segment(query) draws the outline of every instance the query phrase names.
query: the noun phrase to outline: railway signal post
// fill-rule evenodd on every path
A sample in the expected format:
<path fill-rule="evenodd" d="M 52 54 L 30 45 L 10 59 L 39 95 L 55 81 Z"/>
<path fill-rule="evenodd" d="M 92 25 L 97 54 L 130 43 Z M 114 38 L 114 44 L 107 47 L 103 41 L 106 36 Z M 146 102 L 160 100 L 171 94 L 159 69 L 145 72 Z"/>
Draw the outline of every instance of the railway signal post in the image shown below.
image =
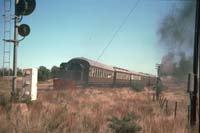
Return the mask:
<path fill-rule="evenodd" d="M 14 26 L 14 40 L 4 40 L 6 41 L 10 41 L 14 43 L 13 56 L 13 76 L 12 85 L 11 100 L 14 101 L 18 100 L 17 84 L 16 80 L 17 76 L 17 51 L 19 43 L 22 40 L 30 33 L 30 29 L 28 25 L 23 24 L 22 26 L 19 26 L 19 24 L 24 16 L 29 15 L 34 11 L 36 4 L 35 0 L 15 0 L 15 9 Z M 18 34 L 19 34 L 24 37 L 23 39 L 19 40 L 18 39 Z"/>

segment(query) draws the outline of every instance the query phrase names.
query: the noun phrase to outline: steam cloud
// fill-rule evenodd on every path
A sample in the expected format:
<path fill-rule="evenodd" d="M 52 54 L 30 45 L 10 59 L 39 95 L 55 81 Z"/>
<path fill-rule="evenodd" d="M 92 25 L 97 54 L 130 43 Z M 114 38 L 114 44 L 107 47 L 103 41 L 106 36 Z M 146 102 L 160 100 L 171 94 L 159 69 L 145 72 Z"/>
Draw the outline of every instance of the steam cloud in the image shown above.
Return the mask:
<path fill-rule="evenodd" d="M 193 1 L 188 1 L 183 3 L 183 4 L 180 8 L 176 7 L 174 7 L 172 11 L 167 14 L 163 19 L 159 26 L 158 33 L 160 38 L 159 42 L 160 46 L 166 50 L 167 54 L 162 58 L 161 73 L 163 75 L 172 75 L 176 77 L 181 78 L 185 77 L 192 69 L 192 63 L 194 39 L 195 19 L 195 2 Z"/>

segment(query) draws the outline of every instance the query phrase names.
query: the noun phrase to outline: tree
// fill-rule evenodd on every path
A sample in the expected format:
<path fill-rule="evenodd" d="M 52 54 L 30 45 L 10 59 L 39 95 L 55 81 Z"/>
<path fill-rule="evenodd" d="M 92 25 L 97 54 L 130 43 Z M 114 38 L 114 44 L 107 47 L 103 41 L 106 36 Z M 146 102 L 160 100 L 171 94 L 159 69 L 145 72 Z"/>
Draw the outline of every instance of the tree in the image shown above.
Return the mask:
<path fill-rule="evenodd" d="M 167 54 L 163 57 L 162 62 L 161 76 L 166 76 L 168 75 L 176 77 L 178 79 L 187 79 L 187 75 L 192 69 L 193 61 L 192 63 L 193 53 L 193 49 L 195 28 L 194 23 L 195 25 L 195 7 L 196 5 L 194 0 L 192 0 L 188 3 L 189 2 L 184 2 L 178 7 L 174 6 L 173 10 L 165 15 L 162 20 L 159 26 L 158 27 L 159 43 L 158 44 L 162 46 L 162 48 L 169 54 Z"/>
<path fill-rule="evenodd" d="M 38 80 L 40 81 L 44 81 L 50 79 L 51 74 L 49 69 L 48 69 L 44 66 L 40 66 L 38 70 Z"/>
<path fill-rule="evenodd" d="M 60 68 L 56 66 L 53 66 L 51 69 L 51 77 L 54 78 L 57 76 L 60 70 Z"/>
<path fill-rule="evenodd" d="M 11 76 L 13 73 L 12 69 L 2 68 L 0 70 L 0 74 L 1 78 L 3 76 Z M 4 74 L 3 75 L 3 73 L 4 73 Z"/>
<path fill-rule="evenodd" d="M 23 70 L 19 68 L 17 68 L 17 76 L 22 77 L 23 75 Z"/>

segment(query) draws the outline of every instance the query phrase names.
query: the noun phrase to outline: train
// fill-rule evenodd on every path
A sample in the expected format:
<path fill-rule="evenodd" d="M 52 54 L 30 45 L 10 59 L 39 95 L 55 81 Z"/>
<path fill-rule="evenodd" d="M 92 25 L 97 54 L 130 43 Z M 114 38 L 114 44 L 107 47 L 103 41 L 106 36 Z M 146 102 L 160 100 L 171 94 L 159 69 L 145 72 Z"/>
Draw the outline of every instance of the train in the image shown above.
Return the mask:
<path fill-rule="evenodd" d="M 111 86 L 113 87 L 118 86 L 132 86 L 135 84 L 142 84 L 145 86 L 154 86 L 156 83 L 156 76 L 154 75 L 145 73 L 137 72 L 121 68 L 108 65 L 83 57 L 77 57 L 72 59 L 67 62 L 64 62 L 60 64 L 60 71 L 57 77 L 58 79 L 65 80 L 70 80 L 76 82 L 76 84 L 87 85 L 92 85 Z"/>

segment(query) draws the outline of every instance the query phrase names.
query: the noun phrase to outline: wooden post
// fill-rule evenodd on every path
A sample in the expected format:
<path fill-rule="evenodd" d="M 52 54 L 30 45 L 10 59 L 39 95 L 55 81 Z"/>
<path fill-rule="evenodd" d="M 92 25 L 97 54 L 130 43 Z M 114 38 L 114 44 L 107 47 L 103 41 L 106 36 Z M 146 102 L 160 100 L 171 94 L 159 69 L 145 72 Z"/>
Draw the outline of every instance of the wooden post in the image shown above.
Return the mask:
<path fill-rule="evenodd" d="M 164 98 L 162 97 L 161 96 L 160 106 L 162 109 L 162 103 Z"/>
<path fill-rule="evenodd" d="M 196 124 L 197 118 L 196 119 L 197 113 L 197 101 L 198 85 L 198 76 L 197 76 L 199 72 L 198 68 L 199 62 L 199 46 L 200 48 L 199 44 L 200 40 L 199 41 L 200 37 L 200 12 L 199 14 L 200 10 L 200 1 L 198 0 L 196 2 L 196 14 L 195 19 L 196 17 L 195 21 L 194 44 L 193 61 L 193 67 L 194 81 L 194 85 L 193 83 L 194 87 L 193 90 L 191 97 L 191 108 L 190 113 L 191 111 L 190 118 L 190 124 L 193 128 Z"/>
<path fill-rule="evenodd" d="M 165 98 L 164 97 L 163 95 L 161 98 L 160 105 L 161 109 L 163 107 L 163 103 Z"/>
<path fill-rule="evenodd" d="M 176 100 L 175 104 L 174 117 L 175 118 L 176 118 L 177 108 L 177 102 Z"/>
<path fill-rule="evenodd" d="M 190 120 L 190 105 L 188 105 L 188 123 Z"/>
<path fill-rule="evenodd" d="M 166 101 L 166 98 L 162 98 L 164 99 L 162 102 L 161 107 L 163 108 L 164 105 Z"/>
<path fill-rule="evenodd" d="M 165 109 L 167 115 L 168 113 L 168 100 L 166 100 L 166 104 Z"/>
<path fill-rule="evenodd" d="M 153 93 L 153 101 L 155 101 L 155 93 Z"/>
<path fill-rule="evenodd" d="M 161 96 L 159 96 L 159 105 L 161 102 Z"/>

